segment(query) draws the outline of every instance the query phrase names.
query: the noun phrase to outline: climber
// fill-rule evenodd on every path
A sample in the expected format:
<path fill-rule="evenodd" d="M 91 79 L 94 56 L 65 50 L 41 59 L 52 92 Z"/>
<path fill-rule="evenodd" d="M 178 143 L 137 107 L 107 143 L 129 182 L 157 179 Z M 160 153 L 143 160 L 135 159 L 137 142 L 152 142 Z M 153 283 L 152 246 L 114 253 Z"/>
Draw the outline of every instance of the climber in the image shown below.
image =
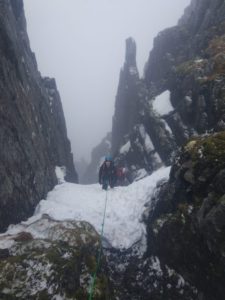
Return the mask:
<path fill-rule="evenodd" d="M 112 189 L 114 187 L 116 180 L 116 171 L 113 160 L 111 156 L 107 156 L 106 155 L 105 160 L 101 166 L 99 172 L 99 182 L 102 186 L 102 189 L 107 190 L 109 185 Z"/>
<path fill-rule="evenodd" d="M 126 171 L 125 167 L 117 167 L 116 171 L 117 183 L 118 186 L 123 186 L 125 185 Z"/>

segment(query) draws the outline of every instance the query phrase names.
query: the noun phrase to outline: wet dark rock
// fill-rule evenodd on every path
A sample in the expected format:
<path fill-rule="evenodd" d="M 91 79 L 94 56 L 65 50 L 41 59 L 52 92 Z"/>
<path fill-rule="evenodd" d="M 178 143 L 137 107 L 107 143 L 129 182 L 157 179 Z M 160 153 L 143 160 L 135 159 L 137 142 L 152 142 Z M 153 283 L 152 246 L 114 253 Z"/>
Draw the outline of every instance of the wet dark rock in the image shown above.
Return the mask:
<path fill-rule="evenodd" d="M 116 163 L 127 166 L 133 180 L 138 180 L 161 166 L 173 163 L 169 181 L 160 183 L 144 214 L 143 219 L 147 226 L 147 249 L 140 243 L 125 251 L 105 249 L 102 264 L 97 277 L 96 299 L 115 299 L 220 300 L 224 298 L 225 266 L 225 189 L 224 185 L 225 175 L 225 70 L 225 5 L 223 0 L 193 0 L 178 25 L 160 32 L 154 41 L 154 46 L 145 69 L 144 78 L 139 77 L 136 62 L 136 44 L 130 37 L 126 42 L 126 51 L 124 67 L 121 71 L 113 118 L 112 139 L 112 150 Z M 31 214 L 37 203 L 57 182 L 54 169 L 57 164 L 67 166 L 67 180 L 76 181 L 76 174 L 74 170 L 61 104 L 54 80 L 41 77 L 37 69 L 35 58 L 29 47 L 22 0 L 5 0 L 0 2 L 0 144 L 0 227 L 3 231 L 9 223 L 17 222 Z M 57 222 L 44 215 L 41 221 L 47 226 L 48 238 L 33 239 L 32 235 L 22 233 L 10 238 L 16 243 L 11 250 L 0 250 L 0 299 L 50 299 L 57 295 L 67 298 L 86 299 L 91 278 L 96 266 L 99 247 L 99 237 L 93 228 L 85 222 L 77 223 L 73 221 Z M 165 90 L 169 92 L 172 110 L 164 115 L 154 110 L 154 103 Z M 109 148 L 109 144 L 104 141 L 93 153 L 93 161 L 88 172 L 94 179 L 99 159 Z"/>
<path fill-rule="evenodd" d="M 27 232 L 20 232 L 19 234 L 14 237 L 14 240 L 18 242 L 21 242 L 19 241 L 23 242 L 33 240 L 33 237 L 31 233 Z"/>
<path fill-rule="evenodd" d="M 225 225 L 225 206 L 224 189 L 221 184 L 224 177 L 225 159 L 225 132 L 221 132 L 207 137 L 197 138 L 189 142 L 182 150 L 171 170 L 169 182 L 163 186 L 159 192 L 157 200 L 154 208 L 149 215 L 148 226 L 148 255 L 153 255 L 158 256 L 160 260 L 173 268 L 201 292 L 203 299 L 222 299 L 224 293 L 225 265 L 224 255 L 225 251 L 224 245 Z"/>
<path fill-rule="evenodd" d="M 10 256 L 9 250 L 7 249 L 0 249 L 0 260 L 3 259 L 4 259 Z"/>
<path fill-rule="evenodd" d="M 34 54 L 30 50 L 29 41 L 26 30 L 26 23 L 22 0 L 5 0 L 0 2 L 0 117 L 0 199 L 0 231 L 5 230 L 9 224 L 19 222 L 32 214 L 37 203 L 46 196 L 47 192 L 58 182 L 55 173 L 55 166 L 65 166 L 67 170 L 67 180 L 75 182 L 77 178 L 73 163 L 70 145 L 67 135 L 65 122 L 60 97 L 54 79 L 42 78 L 38 70 Z"/>
<path fill-rule="evenodd" d="M 38 220 L 23 229 L 33 228 L 37 232 L 40 227 L 46 238 L 22 239 L 17 239 L 13 236 L 10 237 L 16 242 L 8 249 L 0 250 L 0 299 L 4 300 L 11 299 L 53 299 L 57 298 L 82 300 L 88 298 L 92 277 L 96 269 L 97 263 L 97 259 L 100 247 L 100 240 L 99 236 L 93 227 L 89 224 L 85 222 L 66 221 L 62 222 L 54 220 L 45 214 L 40 220 Z M 101 268 L 96 276 L 96 283 L 93 295 L 93 299 L 100 300 L 107 300 L 113 297 L 113 292 L 110 288 L 106 264 L 104 257 L 102 257 L 101 264 Z M 22 232 L 22 236 L 29 235 L 29 232 Z"/>
<path fill-rule="evenodd" d="M 199 134 L 203 133 L 209 130 L 219 130 L 218 125 L 223 120 L 224 110 L 224 97 L 223 93 L 224 79 L 224 48 L 224 24 L 225 7 L 223 1 L 199 1 L 193 0 L 176 27 L 165 30 L 158 34 L 154 41 L 154 46 L 149 58 L 145 71 L 145 81 L 149 88 L 155 86 L 159 89 L 169 89 L 171 92 L 171 100 L 175 108 L 179 114 L 183 123 L 189 128 L 193 129 Z M 218 110 L 218 102 L 221 109 Z"/>
<path fill-rule="evenodd" d="M 167 125 L 166 120 L 161 117 L 153 110 L 152 101 L 155 95 L 152 90 L 149 91 L 144 81 L 139 78 L 139 74 L 136 63 L 136 45 L 133 38 L 126 39 L 126 46 L 125 63 L 120 73 L 120 77 L 115 106 L 115 113 L 113 118 L 112 135 L 112 153 L 117 164 L 124 166 L 129 170 L 130 178 L 135 179 L 139 178 L 140 172 L 147 175 L 158 168 L 164 163 L 167 165 L 171 163 L 171 158 L 173 153 L 176 148 L 176 144 L 172 135 Z"/>
<path fill-rule="evenodd" d="M 217 132 L 225 130 L 225 95 L 224 91 L 225 77 L 225 65 L 224 61 L 225 53 L 225 37 L 224 33 L 225 25 L 225 6 L 222 0 L 211 1 L 199 0 L 192 0 L 183 17 L 179 21 L 178 25 L 160 32 L 154 40 L 154 45 L 145 68 L 143 80 L 140 78 L 136 67 L 136 45 L 132 39 L 128 39 L 126 43 L 125 65 L 121 71 L 115 106 L 115 113 L 113 118 L 112 139 L 112 152 L 115 157 L 129 168 L 134 177 L 138 170 L 144 169 L 147 175 L 155 169 L 155 157 L 145 151 L 143 144 L 135 132 L 136 127 L 142 125 L 151 139 L 155 151 L 165 165 L 170 164 L 177 149 L 188 141 L 191 137 L 209 132 Z M 166 91 L 170 91 L 170 100 L 174 110 L 164 116 L 158 116 L 151 105 L 155 98 Z M 130 151 L 121 156 L 120 150 L 129 140 L 131 145 Z M 137 141 L 138 149 L 133 146 L 132 140 Z M 166 128 L 161 124 L 166 121 Z"/>
<path fill-rule="evenodd" d="M 115 109 L 115 114 L 113 118 L 112 143 L 112 152 L 115 152 L 118 148 L 122 144 L 124 136 L 130 132 L 137 121 L 138 104 L 138 100 L 139 86 L 140 85 L 139 78 L 139 74 L 137 69 L 136 60 L 136 46 L 135 42 L 132 38 L 126 39 L 126 54 L 124 66 L 120 73 L 120 78 L 118 90 L 116 98 Z"/>
<path fill-rule="evenodd" d="M 112 131 L 112 151 L 115 161 L 125 165 L 130 171 L 132 180 L 136 180 L 152 172 L 163 164 L 168 165 L 173 162 L 169 181 L 161 183 L 147 207 L 143 219 L 147 225 L 147 250 L 142 257 L 130 250 L 123 252 L 108 249 L 107 258 L 110 270 L 110 276 L 117 299 L 174 299 L 219 300 L 224 298 L 225 290 L 225 245 L 224 241 L 225 231 L 225 191 L 224 187 L 225 173 L 225 88 L 225 34 L 225 5 L 223 0 L 192 0 L 177 26 L 162 31 L 154 40 L 154 45 L 145 68 L 144 79 L 140 79 L 136 66 L 136 47 L 132 39 L 127 39 L 125 62 L 121 71 L 115 106 Z M 170 92 L 170 100 L 173 110 L 165 114 L 154 111 L 154 103 L 164 91 Z M 181 275 L 184 285 L 181 290 L 176 282 Z M 171 280 L 167 268 L 174 271 L 177 277 Z"/>
<path fill-rule="evenodd" d="M 134 245 L 131 249 L 124 251 L 115 250 L 111 249 L 106 251 L 106 257 L 108 265 L 111 284 L 115 294 L 115 299 L 134 300 L 139 300 L 158 299 L 156 300 L 166 299 L 171 300 L 184 299 L 188 300 L 193 299 L 197 299 L 198 290 L 187 281 L 177 272 L 174 269 L 170 268 L 155 256 L 146 257 L 141 255 L 138 250 L 140 245 Z"/>

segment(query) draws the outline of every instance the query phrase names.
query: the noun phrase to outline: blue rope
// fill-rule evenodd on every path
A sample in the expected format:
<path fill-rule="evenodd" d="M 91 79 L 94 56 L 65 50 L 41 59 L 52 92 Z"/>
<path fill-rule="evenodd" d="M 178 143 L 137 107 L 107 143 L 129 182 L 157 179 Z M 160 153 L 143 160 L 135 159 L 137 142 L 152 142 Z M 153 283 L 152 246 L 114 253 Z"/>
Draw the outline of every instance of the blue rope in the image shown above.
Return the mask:
<path fill-rule="evenodd" d="M 95 289 L 97 273 L 99 269 L 100 263 L 102 252 L 102 245 L 104 229 L 105 221 L 106 211 L 108 198 L 107 195 L 107 190 L 106 192 L 105 205 L 104 210 L 102 226 L 101 230 L 100 241 L 100 247 L 97 260 L 97 264 L 95 272 L 93 277 L 92 280 L 90 289 L 89 294 L 88 300 L 92 300 L 93 299 L 94 289 Z"/>

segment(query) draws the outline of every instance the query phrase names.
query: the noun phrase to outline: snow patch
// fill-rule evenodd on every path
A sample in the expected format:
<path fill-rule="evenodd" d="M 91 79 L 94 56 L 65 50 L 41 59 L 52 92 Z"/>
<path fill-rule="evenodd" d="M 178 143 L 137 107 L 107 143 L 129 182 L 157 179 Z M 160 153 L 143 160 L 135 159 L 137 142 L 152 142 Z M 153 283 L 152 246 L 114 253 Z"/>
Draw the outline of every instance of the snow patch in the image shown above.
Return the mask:
<path fill-rule="evenodd" d="M 146 152 L 148 153 L 154 150 L 154 146 L 150 137 L 146 131 L 144 126 L 142 123 L 139 127 L 139 131 L 143 140 L 144 140 L 144 144 Z"/>
<path fill-rule="evenodd" d="M 158 152 L 155 152 L 153 156 L 155 160 L 156 163 L 159 164 L 163 164 L 162 160 L 159 155 Z"/>
<path fill-rule="evenodd" d="M 174 110 L 174 109 L 170 101 L 170 92 L 171 91 L 167 90 L 161 94 L 154 99 L 153 102 L 153 109 L 160 115 L 164 115 L 168 114 L 172 111 Z"/>
<path fill-rule="evenodd" d="M 64 182 L 58 185 L 47 195 L 47 199 L 41 201 L 35 211 L 34 216 L 27 221 L 9 228 L 6 234 L 0 234 L 0 241 L 8 235 L 17 233 L 22 231 L 26 231 L 27 225 L 34 224 L 28 227 L 35 238 L 43 238 L 49 230 L 47 221 L 43 220 L 35 225 L 34 222 L 42 218 L 42 214 L 47 214 L 52 218 L 59 221 L 71 220 L 82 221 L 86 221 L 93 225 L 99 233 L 101 233 L 102 223 L 105 201 L 107 196 L 107 206 L 104 233 L 104 237 L 113 247 L 121 249 L 129 248 L 137 242 L 142 240 L 146 233 L 146 229 L 144 225 L 141 221 L 143 212 L 146 210 L 145 205 L 149 200 L 153 194 L 158 181 L 169 177 L 170 167 L 159 169 L 151 175 L 126 187 L 117 187 L 107 192 L 103 191 L 98 184 L 88 185 L 82 185 Z M 59 174 L 63 175 L 62 169 L 58 167 L 57 169 Z M 7 240 L 5 246 L 7 247 Z"/>
<path fill-rule="evenodd" d="M 58 184 L 61 184 L 65 182 L 65 179 L 64 179 L 66 175 L 66 167 L 64 166 L 58 167 L 60 166 L 56 166 L 55 169 L 55 173 L 58 180 Z"/>
<path fill-rule="evenodd" d="M 10 236 L 6 237 L 8 236 L 5 237 L 3 236 L 1 237 L 0 238 L 0 249 L 4 249 L 11 248 L 13 246 L 14 242 L 14 240 L 10 239 Z"/>
<path fill-rule="evenodd" d="M 180 275 L 179 274 L 178 282 L 176 288 L 178 288 L 179 289 L 184 287 L 185 286 L 185 282 L 184 278 Z"/>
<path fill-rule="evenodd" d="M 148 153 L 154 150 L 154 146 L 150 137 L 146 132 L 145 143 L 145 148 Z"/>
<path fill-rule="evenodd" d="M 161 119 L 165 126 L 166 131 L 168 131 L 172 136 L 173 134 L 173 133 L 170 127 L 167 122 L 163 119 Z"/>
<path fill-rule="evenodd" d="M 120 148 L 120 154 L 124 154 L 128 153 L 131 147 L 131 144 L 129 140 L 127 143 Z"/>
<path fill-rule="evenodd" d="M 142 138 L 144 140 L 146 135 L 146 131 L 144 125 L 142 124 L 140 125 L 139 126 L 139 131 Z"/>
<path fill-rule="evenodd" d="M 158 257 L 152 257 L 151 260 L 152 264 L 151 269 L 155 270 L 157 275 L 157 276 L 161 277 L 163 274 L 161 267 L 160 262 Z"/>
<path fill-rule="evenodd" d="M 199 64 L 197 63 L 201 63 L 205 60 L 201 59 L 197 59 L 196 58 L 195 63 Z"/>
<path fill-rule="evenodd" d="M 139 169 L 137 172 L 137 176 L 135 177 L 135 181 L 137 181 L 144 178 L 144 177 L 148 176 L 148 175 L 147 171 L 143 168 L 144 169 Z"/>

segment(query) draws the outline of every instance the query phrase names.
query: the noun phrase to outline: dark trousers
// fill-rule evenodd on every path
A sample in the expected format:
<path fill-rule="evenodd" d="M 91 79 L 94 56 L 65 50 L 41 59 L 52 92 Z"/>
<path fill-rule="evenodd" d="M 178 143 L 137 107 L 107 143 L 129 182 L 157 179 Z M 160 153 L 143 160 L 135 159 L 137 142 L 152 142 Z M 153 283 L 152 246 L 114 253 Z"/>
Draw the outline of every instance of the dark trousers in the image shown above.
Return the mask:
<path fill-rule="evenodd" d="M 110 178 L 105 176 L 105 177 L 102 178 L 102 189 L 107 190 L 108 188 L 109 185 L 112 189 L 114 186 L 114 182 L 113 178 Z"/>

